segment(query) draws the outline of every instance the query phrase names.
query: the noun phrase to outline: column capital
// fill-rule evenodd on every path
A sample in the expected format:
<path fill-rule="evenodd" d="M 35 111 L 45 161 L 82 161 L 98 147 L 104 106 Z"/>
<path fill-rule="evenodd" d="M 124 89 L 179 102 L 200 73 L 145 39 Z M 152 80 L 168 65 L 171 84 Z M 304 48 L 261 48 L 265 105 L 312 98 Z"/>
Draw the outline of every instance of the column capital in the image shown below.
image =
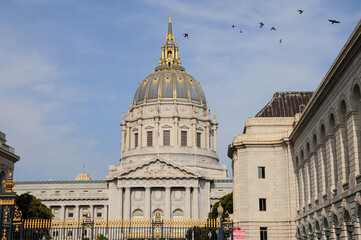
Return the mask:
<path fill-rule="evenodd" d="M 146 189 L 151 189 L 151 186 L 144 186 L 145 189 L 148 190 Z"/>
<path fill-rule="evenodd" d="M 171 189 L 173 187 L 169 186 L 164 186 L 165 189 Z"/>

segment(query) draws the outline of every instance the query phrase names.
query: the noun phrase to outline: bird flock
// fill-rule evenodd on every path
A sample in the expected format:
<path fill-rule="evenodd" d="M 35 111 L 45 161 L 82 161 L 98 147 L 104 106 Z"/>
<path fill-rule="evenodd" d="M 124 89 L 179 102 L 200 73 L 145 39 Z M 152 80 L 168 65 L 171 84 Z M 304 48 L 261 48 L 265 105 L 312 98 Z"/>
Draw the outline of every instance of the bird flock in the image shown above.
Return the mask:
<path fill-rule="evenodd" d="M 331 24 L 339 23 L 341 22 L 334 19 L 328 19 L 329 22 L 331 22 Z M 262 22 L 259 22 L 259 28 L 261 28 L 265 26 L 266 25 Z M 183 36 L 188 39 L 189 39 L 189 35 L 188 33 L 184 33 Z M 299 13 L 297 14 L 301 14 L 305 11 L 300 9 L 296 11 Z M 270 31 L 275 31 L 277 30 L 273 25 L 270 29 Z M 232 28 L 236 28 L 236 25 L 234 24 L 232 24 Z M 243 30 L 241 29 L 239 29 L 239 33 L 243 33 Z M 279 43 L 282 43 L 282 39 L 279 39 Z"/>

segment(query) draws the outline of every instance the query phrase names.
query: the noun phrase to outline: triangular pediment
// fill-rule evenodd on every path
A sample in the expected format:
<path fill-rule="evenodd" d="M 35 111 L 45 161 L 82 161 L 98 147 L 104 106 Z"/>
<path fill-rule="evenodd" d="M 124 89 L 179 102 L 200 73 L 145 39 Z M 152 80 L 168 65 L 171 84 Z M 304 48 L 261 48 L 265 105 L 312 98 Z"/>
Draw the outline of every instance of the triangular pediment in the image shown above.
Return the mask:
<path fill-rule="evenodd" d="M 158 159 L 157 159 L 144 163 L 128 171 L 124 172 L 120 174 L 119 178 L 198 178 L 197 174 L 194 173 L 188 170 L 174 164 Z"/>

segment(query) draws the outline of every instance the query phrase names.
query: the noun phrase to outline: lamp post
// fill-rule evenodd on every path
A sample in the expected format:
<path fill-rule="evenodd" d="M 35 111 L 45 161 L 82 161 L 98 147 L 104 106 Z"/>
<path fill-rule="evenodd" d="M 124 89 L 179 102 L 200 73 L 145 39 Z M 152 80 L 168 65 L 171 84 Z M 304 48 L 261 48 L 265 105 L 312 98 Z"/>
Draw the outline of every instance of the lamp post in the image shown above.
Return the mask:
<path fill-rule="evenodd" d="M 342 228 L 340 225 L 336 225 L 338 226 L 335 226 L 335 232 L 338 240 L 340 239 L 341 232 Z"/>
<path fill-rule="evenodd" d="M 346 223 L 346 225 L 348 233 L 349 239 L 352 240 L 352 233 L 354 229 L 354 224 L 350 221 Z"/>
<path fill-rule="evenodd" d="M 329 238 L 331 234 L 331 232 L 329 228 L 324 228 L 324 232 L 327 240 L 329 240 Z"/>

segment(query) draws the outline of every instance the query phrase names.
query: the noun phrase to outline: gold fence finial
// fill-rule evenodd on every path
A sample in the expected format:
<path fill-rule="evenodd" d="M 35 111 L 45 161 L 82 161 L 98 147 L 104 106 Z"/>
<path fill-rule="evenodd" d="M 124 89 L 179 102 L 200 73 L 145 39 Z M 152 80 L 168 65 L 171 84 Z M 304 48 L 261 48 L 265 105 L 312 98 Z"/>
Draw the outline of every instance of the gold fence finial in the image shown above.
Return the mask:
<path fill-rule="evenodd" d="M 169 22 L 171 22 L 171 14 L 169 14 Z"/>
<path fill-rule="evenodd" d="M 7 181 L 3 180 L 2 184 L 4 188 L 5 187 L 6 188 L 5 192 L 13 192 L 12 188 L 15 187 L 16 183 L 17 185 L 17 181 L 13 181 L 12 172 L 11 173 L 10 171 L 9 176 Z"/>

